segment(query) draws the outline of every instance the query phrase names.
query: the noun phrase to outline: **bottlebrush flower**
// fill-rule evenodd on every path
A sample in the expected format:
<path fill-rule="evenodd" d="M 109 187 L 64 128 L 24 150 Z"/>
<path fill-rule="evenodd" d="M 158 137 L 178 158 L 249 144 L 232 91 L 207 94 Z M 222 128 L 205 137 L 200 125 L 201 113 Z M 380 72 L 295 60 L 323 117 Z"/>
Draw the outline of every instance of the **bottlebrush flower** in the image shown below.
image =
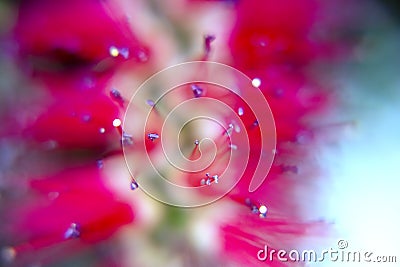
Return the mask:
<path fill-rule="evenodd" d="M 45 151 L 41 146 L 32 146 L 47 162 L 39 168 L 41 175 L 25 174 L 27 181 L 5 183 L 13 190 L 11 184 L 27 188 L 24 199 L 14 203 L 4 200 L 2 216 L 8 219 L 5 223 L 3 258 L 16 265 L 23 265 L 37 261 L 48 266 L 87 254 L 97 255 L 106 250 L 105 258 L 113 262 L 110 241 L 117 240 L 129 247 L 123 248 L 117 265 L 138 266 L 248 265 L 258 267 L 257 251 L 267 245 L 277 249 L 296 248 L 311 231 L 319 232 L 321 223 L 306 215 L 302 199 L 293 196 L 310 194 L 305 187 L 317 177 L 318 169 L 311 156 L 316 145 L 317 134 L 314 130 L 323 111 L 330 108 L 331 96 L 308 71 L 314 61 L 324 55 L 321 43 L 310 36 L 324 3 L 310 0 L 281 2 L 248 0 L 231 3 L 203 3 L 188 1 L 179 6 L 184 11 L 205 4 L 194 20 L 184 12 L 165 12 L 158 6 L 135 1 L 134 6 L 158 14 L 143 16 L 158 22 L 160 35 L 168 33 L 172 44 L 183 49 L 189 40 L 198 38 L 193 31 L 185 32 L 185 28 L 174 23 L 188 18 L 188 25 L 204 27 L 203 50 L 191 57 L 206 60 L 213 58 L 214 45 L 230 51 L 231 57 L 224 55 L 221 59 L 253 78 L 253 87 L 238 90 L 259 90 L 267 100 L 275 121 L 277 140 L 276 150 L 264 151 L 261 127 L 250 103 L 245 103 L 241 97 L 220 87 L 199 82 L 179 86 L 158 100 L 157 84 L 140 96 L 140 103 L 152 110 L 148 118 L 141 105 L 133 106 L 133 117 L 128 117 L 131 127 L 122 127 L 123 113 L 128 106 L 128 88 L 137 83 L 138 77 L 145 79 L 143 73 L 135 76 L 138 62 L 146 64 L 159 54 L 150 52 L 142 43 L 150 43 L 153 50 L 163 50 L 149 40 L 139 41 L 124 18 L 121 6 L 130 3 L 92 0 L 58 3 L 48 0 L 22 2 L 13 35 L 19 46 L 18 62 L 25 62 L 33 72 L 23 73 L 36 83 L 45 97 L 26 119 L 16 126 L 18 137 L 28 144 L 49 142 L 53 145 Z M 200 193 L 189 196 L 200 199 L 221 193 L 222 176 L 232 150 L 249 155 L 244 172 L 232 171 L 238 184 L 218 202 L 198 209 L 180 209 L 147 200 L 148 196 L 140 192 L 137 177 L 151 181 L 154 167 L 150 170 L 142 162 L 150 158 L 160 168 L 159 173 L 168 174 L 177 184 L 201 188 Z M 176 133 L 163 124 L 174 108 L 191 99 L 212 99 L 229 106 L 235 115 L 212 105 L 190 106 L 177 111 L 176 124 L 197 110 L 209 111 L 222 127 L 216 127 L 208 123 L 195 125 L 193 132 L 181 125 L 180 132 L 165 143 L 164 137 Z M 211 136 L 218 153 L 209 166 L 199 172 L 180 174 L 165 153 L 171 144 L 179 143 L 172 160 L 179 153 L 192 161 L 213 151 L 213 145 L 207 146 L 204 136 Z M 267 178 L 255 192 L 249 192 L 249 183 L 264 153 L 270 153 L 275 159 Z M 230 29 L 225 22 L 218 26 L 202 26 L 198 18 L 219 10 L 229 13 L 234 20 Z M 136 168 L 125 170 L 121 147 L 130 153 L 124 160 L 133 162 Z M 241 131 L 247 135 L 249 144 L 232 142 Z M 283 266 L 300 262 L 266 262 L 270 266 Z M 123 62 L 132 58 L 135 63 L 119 69 Z M 173 63 L 180 55 L 162 55 Z M 125 224 L 130 224 L 122 234 L 114 236 Z M 140 123 L 146 119 L 146 132 L 141 132 Z M 133 18 L 130 23 L 140 28 L 140 22 Z M 213 28 L 223 36 L 209 32 Z M 237 157 L 237 165 L 246 158 Z"/>

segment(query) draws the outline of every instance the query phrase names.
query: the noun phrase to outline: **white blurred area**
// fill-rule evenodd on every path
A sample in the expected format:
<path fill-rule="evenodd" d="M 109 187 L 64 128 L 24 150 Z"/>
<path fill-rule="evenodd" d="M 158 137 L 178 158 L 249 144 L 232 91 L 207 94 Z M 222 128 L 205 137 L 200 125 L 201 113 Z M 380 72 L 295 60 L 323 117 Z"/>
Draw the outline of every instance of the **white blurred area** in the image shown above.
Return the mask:
<path fill-rule="evenodd" d="M 400 156 L 400 77 L 398 73 L 400 69 L 400 57 L 397 50 L 400 45 L 400 32 L 397 27 L 385 20 L 381 25 L 372 28 L 364 37 L 359 48 L 359 56 L 354 64 L 338 71 L 343 88 L 341 93 L 347 105 L 343 110 L 343 121 L 355 122 L 335 147 L 328 152 L 325 159 L 330 173 L 332 186 L 327 192 L 329 205 L 323 212 L 334 222 L 336 241 L 333 241 L 331 247 L 337 250 L 337 240 L 342 239 L 348 241 L 348 252 L 373 252 L 371 257 L 372 262 L 327 262 L 309 264 L 309 266 L 367 266 L 371 267 L 386 266 L 400 266 Z M 397 263 L 383 263 L 373 262 L 375 256 L 397 256 Z"/>

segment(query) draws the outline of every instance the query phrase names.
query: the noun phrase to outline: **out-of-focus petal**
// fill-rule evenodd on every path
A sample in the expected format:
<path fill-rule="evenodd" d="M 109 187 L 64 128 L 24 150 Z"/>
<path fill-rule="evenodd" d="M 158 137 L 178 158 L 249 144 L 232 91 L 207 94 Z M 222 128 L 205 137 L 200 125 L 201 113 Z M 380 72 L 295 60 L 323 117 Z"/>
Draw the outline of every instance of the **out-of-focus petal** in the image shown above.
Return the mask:
<path fill-rule="evenodd" d="M 121 10 L 116 8 L 111 1 L 88 0 L 82 1 L 75 0 L 64 2 L 56 2 L 48 0 L 41 0 L 37 1 L 23 1 L 19 10 L 19 14 L 15 29 L 15 34 L 21 55 L 32 63 L 34 71 L 56 72 L 85 67 L 99 71 L 107 70 L 118 62 L 130 59 L 140 62 L 147 61 L 147 51 L 132 32 L 127 21 L 123 16 Z"/>
<path fill-rule="evenodd" d="M 133 221 L 134 215 L 131 206 L 118 200 L 109 190 L 102 181 L 100 170 L 94 166 L 67 170 L 52 176 L 30 181 L 29 188 L 23 205 L 10 203 L 3 218 L 8 233 L 2 233 L 16 243 L 8 244 L 15 249 L 17 262 L 24 261 L 33 257 L 35 251 L 39 251 L 41 257 L 45 259 L 58 260 L 51 255 L 46 256 L 46 251 L 54 249 L 58 246 L 67 246 L 71 250 L 63 252 L 63 256 L 79 252 L 79 247 L 105 240 L 111 237 L 120 227 Z"/>

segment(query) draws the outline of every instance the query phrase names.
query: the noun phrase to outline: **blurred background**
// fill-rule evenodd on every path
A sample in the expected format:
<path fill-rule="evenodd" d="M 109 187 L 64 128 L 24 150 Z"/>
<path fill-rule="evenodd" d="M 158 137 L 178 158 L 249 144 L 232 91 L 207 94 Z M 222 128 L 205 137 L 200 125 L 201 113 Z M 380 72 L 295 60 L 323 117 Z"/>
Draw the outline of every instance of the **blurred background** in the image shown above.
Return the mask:
<path fill-rule="evenodd" d="M 396 167 L 399 157 L 399 142 L 400 124 L 398 119 L 400 110 L 399 100 L 400 88 L 398 73 L 400 58 L 396 51 L 400 40 L 398 24 L 399 20 L 399 3 L 395 1 L 378 1 L 372 4 L 371 9 L 363 13 L 365 25 L 361 40 L 356 49 L 356 60 L 345 66 L 334 75 L 343 86 L 342 98 L 346 104 L 342 114 L 349 121 L 354 122 L 346 136 L 341 140 L 338 150 L 328 156 L 327 160 L 329 164 L 333 179 L 333 185 L 329 193 L 330 203 L 328 211 L 335 220 L 341 237 L 349 242 L 349 250 L 371 251 L 378 255 L 398 255 L 397 243 L 400 235 L 397 225 L 400 217 L 396 210 L 399 206 L 399 197 L 397 192 L 399 171 Z M 372 266 L 391 265 L 387 263 L 368 263 Z M 358 266 L 352 262 L 343 266 Z"/>

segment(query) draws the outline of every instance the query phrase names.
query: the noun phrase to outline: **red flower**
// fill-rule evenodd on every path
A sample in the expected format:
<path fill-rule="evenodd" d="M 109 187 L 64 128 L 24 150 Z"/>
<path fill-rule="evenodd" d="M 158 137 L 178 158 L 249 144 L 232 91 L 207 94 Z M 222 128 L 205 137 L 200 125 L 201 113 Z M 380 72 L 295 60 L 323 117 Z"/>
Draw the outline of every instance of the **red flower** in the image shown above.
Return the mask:
<path fill-rule="evenodd" d="M 203 186 L 199 198 L 220 193 L 217 180 L 227 164 L 231 150 L 248 151 L 239 143 L 230 143 L 230 136 L 244 130 L 249 138 L 249 156 L 244 173 L 231 178 L 240 181 L 220 202 L 228 206 L 229 220 L 209 220 L 207 225 L 218 234 L 213 242 L 220 248 L 218 263 L 258 265 L 257 253 L 265 244 L 275 249 L 296 247 L 312 230 L 318 233 L 320 222 L 310 221 L 304 214 L 305 207 L 294 194 L 302 190 L 301 185 L 312 183 L 318 174 L 318 167 L 309 159 L 315 147 L 317 120 L 330 106 L 331 96 L 307 70 L 316 59 L 327 54 L 323 41 L 312 38 L 317 15 L 324 4 L 311 0 L 297 1 L 247 0 L 239 1 L 231 11 L 235 18 L 232 30 L 227 38 L 205 33 L 203 59 L 210 58 L 214 43 L 223 44 L 233 55 L 229 63 L 253 79 L 255 90 L 260 90 L 269 103 L 265 111 L 271 110 L 275 120 L 277 146 L 275 151 L 264 151 L 261 140 L 261 129 L 250 105 L 224 88 L 201 83 L 179 86 L 156 103 L 148 99 L 139 99 L 154 107 L 143 134 L 133 127 L 125 133 L 121 127 L 122 112 L 128 104 L 119 91 L 110 87 L 114 72 L 125 60 L 134 59 L 130 67 L 148 60 L 149 52 L 132 32 L 120 9 L 111 1 L 96 0 L 57 2 L 49 0 L 22 1 L 13 37 L 19 45 L 19 59 L 32 70 L 30 78 L 40 85 L 38 91 L 44 96 L 29 118 L 16 125 L 18 137 L 25 143 L 51 143 L 49 166 L 56 165 L 57 172 L 39 179 L 28 176 L 26 196 L 17 203 L 7 202 L 4 211 L 5 236 L 8 247 L 6 254 L 22 265 L 35 260 L 50 264 L 78 255 L 81 250 L 93 248 L 112 239 L 113 234 L 122 226 L 133 222 L 136 214 L 143 211 L 124 202 L 103 182 L 102 161 L 96 161 L 114 152 L 122 154 L 120 145 L 131 144 L 136 166 L 149 157 L 161 167 L 160 173 L 176 174 L 176 168 L 159 160 L 164 149 L 162 136 L 164 113 L 188 99 L 205 97 L 219 100 L 237 112 L 234 118 L 216 108 L 217 116 L 228 129 L 216 135 L 215 146 L 219 152 L 200 178 L 196 172 L 185 174 L 184 185 Z M 168 255 L 178 247 L 196 251 L 188 240 L 189 222 L 204 220 L 202 212 L 181 210 L 163 206 L 159 225 L 144 225 L 145 244 L 173 236 L 174 243 L 165 247 Z M 275 153 L 275 160 L 267 178 L 255 192 L 249 192 L 249 184 L 263 153 Z M 213 149 L 205 144 L 202 152 L 200 142 L 194 138 L 184 150 L 186 158 L 193 160 Z M 149 17 L 173 20 L 173 16 L 181 16 L 182 12 L 164 14 L 154 6 L 150 7 L 159 15 Z M 193 37 L 178 27 L 175 33 L 179 44 Z M 130 170 L 132 174 L 151 180 L 150 171 L 137 166 L 138 170 Z M 217 205 L 206 207 L 218 214 L 228 213 Z M 180 142 L 184 143 L 194 135 L 188 130 Z M 141 119 L 141 107 L 134 107 L 136 117 Z M 237 130 L 233 119 L 240 121 L 244 127 Z M 143 151 L 134 144 L 145 139 Z M 267 262 L 271 266 L 286 266 L 281 262 Z M 33 146 L 39 154 L 44 153 L 41 146 Z M 152 97 L 156 88 L 151 88 L 146 96 Z M 131 186 L 132 191 L 140 185 L 133 180 Z M 114 260 L 105 255 L 106 261 L 114 265 Z M 215 111 L 207 105 L 199 108 Z M 59 155 L 67 151 L 65 158 L 59 159 Z M 77 165 L 74 158 L 83 159 Z M 126 239 L 141 239 L 138 235 Z M 178 182 L 182 180 L 180 176 L 173 178 Z M 192 109 L 186 106 L 187 114 Z"/>

